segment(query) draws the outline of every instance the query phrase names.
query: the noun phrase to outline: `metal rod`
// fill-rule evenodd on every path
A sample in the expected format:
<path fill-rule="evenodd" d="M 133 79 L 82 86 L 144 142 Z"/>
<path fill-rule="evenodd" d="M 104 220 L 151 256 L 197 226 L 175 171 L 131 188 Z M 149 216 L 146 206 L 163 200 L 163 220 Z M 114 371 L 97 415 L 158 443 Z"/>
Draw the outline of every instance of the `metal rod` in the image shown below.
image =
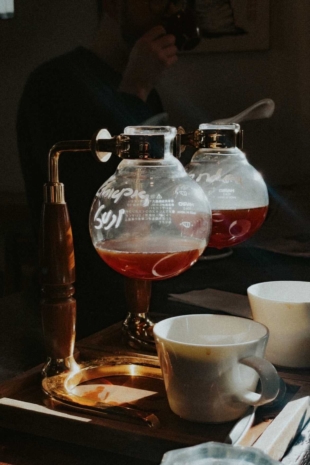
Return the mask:
<path fill-rule="evenodd" d="M 71 140 L 69 141 L 62 141 L 55 144 L 51 149 L 49 153 L 48 172 L 48 181 L 54 183 L 59 183 L 59 172 L 58 163 L 59 157 L 62 152 L 70 152 L 91 151 L 91 140 Z"/>

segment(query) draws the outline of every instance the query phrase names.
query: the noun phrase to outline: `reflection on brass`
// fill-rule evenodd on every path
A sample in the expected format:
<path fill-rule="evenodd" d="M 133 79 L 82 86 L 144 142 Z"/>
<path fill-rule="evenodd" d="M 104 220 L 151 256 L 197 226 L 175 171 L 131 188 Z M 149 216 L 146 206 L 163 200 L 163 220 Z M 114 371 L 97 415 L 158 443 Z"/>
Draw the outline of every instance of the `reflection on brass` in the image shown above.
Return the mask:
<path fill-rule="evenodd" d="M 181 146 L 190 146 L 194 147 L 198 149 L 205 148 L 229 148 L 242 145 L 242 137 L 236 133 L 229 129 L 217 128 L 213 128 L 211 129 L 202 129 L 196 130 L 192 132 L 180 134 Z"/>
<path fill-rule="evenodd" d="M 148 318 L 147 313 L 131 313 L 129 312 L 122 326 L 122 331 L 123 337 L 126 343 L 131 347 L 135 349 L 143 349 L 152 352 L 156 353 L 156 349 L 153 334 L 153 329 L 154 323 Z"/>
<path fill-rule="evenodd" d="M 163 159 L 164 157 L 165 142 L 164 135 L 160 134 L 152 135 L 121 135 L 120 138 L 122 144 L 121 145 L 118 155 L 119 156 L 124 159 L 140 159 L 144 160 L 149 159 Z"/>
<path fill-rule="evenodd" d="M 72 140 L 70 141 L 64 141 L 56 143 L 51 149 L 49 153 L 48 176 L 48 180 L 53 183 L 59 183 L 59 177 L 58 162 L 60 154 L 64 152 L 78 152 L 85 151 L 90 152 L 90 141 L 84 140 Z"/>
<path fill-rule="evenodd" d="M 186 132 L 184 128 L 181 126 L 180 125 L 177 129 L 177 134 L 175 139 L 174 148 L 174 156 L 179 159 L 180 159 L 182 153 L 186 150 L 186 145 L 183 143 L 182 145 L 182 138 L 185 137 Z"/>
<path fill-rule="evenodd" d="M 98 131 L 93 137 L 91 141 L 91 150 L 93 155 L 97 161 L 102 162 L 107 162 L 112 154 L 115 150 L 117 144 L 118 136 L 112 137 L 107 129 L 103 128 Z"/>
<path fill-rule="evenodd" d="M 165 140 L 162 134 L 151 135 L 147 134 L 131 134 L 122 134 L 112 137 L 106 129 L 101 129 L 98 133 L 93 136 L 91 143 L 91 150 L 96 159 L 102 162 L 106 162 L 110 157 L 112 153 L 123 159 L 138 159 L 142 160 L 155 159 L 163 159 L 164 157 Z"/>
<path fill-rule="evenodd" d="M 90 151 L 90 141 L 80 141 L 64 141 L 56 143 L 51 149 L 49 153 L 48 170 L 48 182 L 44 186 L 44 202 L 50 204 L 48 203 L 64 204 L 65 202 L 64 188 L 63 184 L 59 182 L 59 165 L 58 161 L 61 153 L 66 152 L 71 152 Z"/>
<path fill-rule="evenodd" d="M 48 401 L 47 405 L 53 408 L 65 407 L 82 412 L 95 414 L 103 416 L 107 418 L 122 421 L 131 421 L 140 424 L 145 424 L 152 428 L 158 428 L 160 423 L 156 415 L 151 412 L 147 412 L 138 408 L 134 405 L 130 406 L 124 404 L 114 405 L 73 394 L 73 389 L 82 383 L 104 377 L 122 376 L 139 377 L 162 379 L 162 373 L 156 358 L 144 356 L 140 357 L 118 356 L 108 356 L 91 361 L 84 362 L 77 366 L 76 371 L 67 372 L 51 377 L 43 379 L 42 384 L 43 391 L 48 397 Z"/>

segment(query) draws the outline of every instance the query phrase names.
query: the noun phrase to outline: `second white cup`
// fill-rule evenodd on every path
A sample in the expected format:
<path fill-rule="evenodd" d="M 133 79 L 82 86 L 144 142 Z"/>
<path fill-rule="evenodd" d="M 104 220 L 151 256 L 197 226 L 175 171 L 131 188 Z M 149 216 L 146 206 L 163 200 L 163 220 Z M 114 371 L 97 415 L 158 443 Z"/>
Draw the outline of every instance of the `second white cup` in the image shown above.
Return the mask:
<path fill-rule="evenodd" d="M 293 368 L 310 368 L 310 282 L 300 281 L 272 281 L 254 284 L 248 288 L 247 292 L 254 320 L 267 326 L 270 332 L 269 339 L 266 351 L 266 358 L 272 363 L 278 366 Z"/>

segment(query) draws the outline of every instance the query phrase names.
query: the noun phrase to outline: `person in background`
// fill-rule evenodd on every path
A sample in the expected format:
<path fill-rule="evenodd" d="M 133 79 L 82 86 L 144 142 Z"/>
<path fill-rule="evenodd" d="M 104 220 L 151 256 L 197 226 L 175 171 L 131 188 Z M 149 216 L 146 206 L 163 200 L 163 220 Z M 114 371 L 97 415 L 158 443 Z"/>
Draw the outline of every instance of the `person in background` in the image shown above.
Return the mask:
<path fill-rule="evenodd" d="M 47 181 L 48 155 L 50 148 L 56 143 L 63 140 L 89 140 L 98 129 L 107 128 L 112 135 L 121 134 L 126 126 L 139 125 L 164 111 L 155 86 L 165 71 L 172 67 L 177 60 L 177 49 L 174 35 L 165 33 L 164 20 L 184 6 L 184 0 L 98 0 L 99 26 L 91 48 L 80 47 L 39 66 L 28 78 L 21 98 L 17 118 L 17 133 L 20 161 L 24 178 L 27 197 L 32 216 L 35 235 L 38 236 L 43 198 L 43 185 Z M 112 156 L 107 163 L 100 164 L 86 152 L 63 153 L 59 162 L 60 181 L 64 183 L 66 200 L 72 225 L 76 262 L 77 338 L 83 337 L 123 319 L 126 314 L 123 277 L 109 268 L 98 256 L 91 242 L 88 226 L 88 220 L 91 203 L 98 189 L 115 171 L 120 160 Z"/>

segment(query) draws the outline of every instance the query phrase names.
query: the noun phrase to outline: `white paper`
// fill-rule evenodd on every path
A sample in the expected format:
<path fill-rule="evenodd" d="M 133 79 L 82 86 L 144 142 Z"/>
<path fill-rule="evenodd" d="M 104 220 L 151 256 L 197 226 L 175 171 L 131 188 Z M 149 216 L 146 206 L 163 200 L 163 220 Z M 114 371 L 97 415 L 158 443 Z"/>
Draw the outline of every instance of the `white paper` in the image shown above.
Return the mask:
<path fill-rule="evenodd" d="M 44 414 L 56 416 L 85 422 L 90 422 L 91 419 L 86 418 L 68 414 L 56 411 L 40 405 L 9 398 L 4 397 L 0 399 L 0 404 L 32 411 Z"/>
<path fill-rule="evenodd" d="M 255 443 L 253 447 L 260 449 L 276 460 L 281 460 L 289 446 L 296 441 L 297 436 L 309 420 L 310 410 L 310 396 L 306 396 L 299 399 L 290 401 L 277 416 Z"/>
<path fill-rule="evenodd" d="M 310 463 L 310 420 L 306 425 L 303 430 L 296 439 L 293 445 L 282 460 L 282 463 L 286 465 L 306 465 Z"/>
<path fill-rule="evenodd" d="M 103 402 L 110 405 L 120 405 L 126 403 L 130 403 L 141 399 L 147 397 L 154 395 L 157 392 L 142 389 L 138 389 L 130 387 L 108 384 L 95 384 L 91 385 L 82 385 L 75 387 L 72 391 L 73 394 L 77 396 L 86 398 L 91 399 L 98 402 Z"/>

